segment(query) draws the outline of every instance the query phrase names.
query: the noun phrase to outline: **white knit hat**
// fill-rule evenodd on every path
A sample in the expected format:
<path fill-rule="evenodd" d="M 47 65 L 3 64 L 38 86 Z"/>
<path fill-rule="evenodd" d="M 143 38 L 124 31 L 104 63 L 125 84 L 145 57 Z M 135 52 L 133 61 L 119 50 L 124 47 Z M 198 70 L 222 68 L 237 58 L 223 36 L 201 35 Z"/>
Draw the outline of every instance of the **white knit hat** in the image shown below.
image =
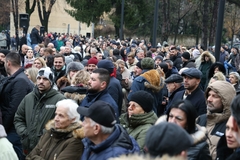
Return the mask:
<path fill-rule="evenodd" d="M 41 68 L 38 72 L 38 74 L 36 78 L 38 78 L 39 76 L 43 76 L 46 77 L 50 82 L 52 86 L 54 83 L 54 76 L 50 68 L 48 67 L 44 68 Z"/>

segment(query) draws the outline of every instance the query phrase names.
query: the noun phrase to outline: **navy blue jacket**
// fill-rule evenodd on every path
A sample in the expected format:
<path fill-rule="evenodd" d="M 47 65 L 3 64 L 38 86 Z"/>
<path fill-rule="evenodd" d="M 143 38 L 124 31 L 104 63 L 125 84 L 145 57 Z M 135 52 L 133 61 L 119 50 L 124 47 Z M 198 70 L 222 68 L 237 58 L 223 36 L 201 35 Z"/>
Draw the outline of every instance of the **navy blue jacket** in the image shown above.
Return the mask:
<path fill-rule="evenodd" d="M 37 44 L 42 42 L 42 39 L 40 35 L 39 36 L 39 31 L 35 28 L 33 28 L 30 35 L 31 40 L 31 44 Z"/>
<path fill-rule="evenodd" d="M 81 158 L 83 160 L 106 160 L 112 157 L 118 157 L 121 155 L 125 155 L 129 154 L 138 153 L 140 152 L 140 149 L 136 141 L 131 137 L 128 134 L 121 126 L 117 124 L 113 132 L 106 140 L 99 144 L 95 145 L 87 138 L 84 138 L 82 141 L 84 145 L 84 151 Z"/>
<path fill-rule="evenodd" d="M 110 104 L 113 108 L 114 109 L 117 120 L 119 123 L 118 116 L 119 118 L 119 113 L 117 104 L 116 103 L 109 93 L 108 93 L 107 89 L 106 89 L 102 91 L 94 94 L 90 93 L 88 93 L 86 97 L 83 100 L 80 105 L 81 106 L 89 108 L 89 106 L 93 103 L 98 100 L 101 100 L 105 102 Z M 83 116 L 81 116 L 81 120 L 83 120 Z"/>
<path fill-rule="evenodd" d="M 204 93 L 198 86 L 191 94 L 186 97 L 186 100 L 189 100 L 193 105 L 196 109 L 199 116 L 200 115 L 205 114 L 207 111 L 206 101 L 204 95 Z M 185 91 L 186 90 L 182 90 L 182 91 L 177 92 L 173 98 L 172 100 L 172 104 L 177 100 L 182 99 L 183 99 L 183 98 Z"/>
<path fill-rule="evenodd" d="M 118 106 L 118 110 L 120 114 L 121 112 L 122 105 L 123 99 L 123 97 L 122 88 L 120 84 L 120 81 L 114 77 L 111 77 L 110 80 L 109 84 L 107 89 L 109 94 L 110 94 L 115 101 Z"/>

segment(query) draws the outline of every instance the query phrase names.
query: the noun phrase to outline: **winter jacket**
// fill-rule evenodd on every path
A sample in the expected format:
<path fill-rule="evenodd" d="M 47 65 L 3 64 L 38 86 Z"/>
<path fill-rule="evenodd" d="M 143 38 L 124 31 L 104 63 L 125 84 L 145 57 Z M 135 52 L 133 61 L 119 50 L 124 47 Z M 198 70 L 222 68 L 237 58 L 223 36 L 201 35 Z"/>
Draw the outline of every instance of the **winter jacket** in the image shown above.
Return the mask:
<path fill-rule="evenodd" d="M 35 28 L 33 28 L 30 35 L 31 40 L 31 44 L 37 44 L 42 42 L 42 39 L 40 35 L 39 36 L 39 31 Z"/>
<path fill-rule="evenodd" d="M 114 77 L 111 77 L 110 80 L 110 82 L 109 82 L 107 90 L 108 92 L 114 100 L 116 103 L 118 107 L 118 114 L 119 112 L 118 116 L 121 112 L 122 105 L 123 99 L 123 97 L 122 88 L 119 80 Z"/>
<path fill-rule="evenodd" d="M 54 89 L 52 88 L 44 94 L 40 94 L 38 90 L 37 86 L 36 86 L 33 91 L 24 98 L 20 104 L 14 118 L 14 123 L 16 130 L 18 134 L 21 138 L 23 147 L 25 150 L 30 151 L 35 147 L 38 142 L 40 137 L 42 136 L 44 127 L 49 120 L 54 118 L 55 114 L 56 106 L 55 106 L 58 101 L 65 99 L 65 97 L 60 93 Z"/>
<path fill-rule="evenodd" d="M 76 102 L 79 106 L 83 100 L 86 96 L 87 90 L 87 88 L 78 86 L 68 86 L 63 88 L 62 87 L 61 92 L 63 92 L 65 97 L 68 98 L 72 99 L 72 100 L 76 101 Z"/>
<path fill-rule="evenodd" d="M 220 98 L 221 98 L 223 106 L 223 112 L 221 113 L 212 113 L 209 111 L 207 111 L 207 114 L 202 115 L 197 119 L 197 123 L 202 126 L 206 126 L 206 128 L 208 132 L 208 138 L 207 140 L 209 145 L 210 153 L 213 159 L 217 158 L 216 157 L 216 147 L 218 142 L 221 137 L 225 134 L 226 124 L 227 121 L 230 116 L 230 106 L 232 101 L 235 96 L 235 90 L 229 82 L 223 81 L 216 81 L 216 82 L 209 84 L 209 85 L 205 93 L 205 97 L 207 98 L 208 97 L 208 93 L 211 89 L 212 90 L 217 93 Z"/>
<path fill-rule="evenodd" d="M 57 83 L 57 80 L 64 76 L 66 73 L 66 66 L 64 65 L 62 69 L 59 71 L 56 70 L 54 66 L 51 68 L 53 69 L 51 69 L 54 75 L 54 82 Z"/>
<path fill-rule="evenodd" d="M 83 145 L 82 141 L 81 141 L 84 136 L 81 126 L 79 122 L 76 122 L 71 124 L 65 129 L 55 129 L 54 124 L 54 120 L 52 120 L 46 124 L 46 130 L 47 130 L 44 134 L 40 139 L 37 145 L 36 146 L 26 158 L 26 160 L 57 160 L 79 160 L 83 152 Z"/>
<path fill-rule="evenodd" d="M 193 59 L 188 60 L 190 61 L 184 62 L 183 61 L 182 68 L 186 67 L 189 68 L 196 68 L 195 60 Z"/>
<path fill-rule="evenodd" d="M 0 47 L 6 47 L 7 45 L 7 37 L 4 33 L 0 33 Z"/>
<path fill-rule="evenodd" d="M 190 135 L 193 137 L 194 141 L 194 145 L 190 147 L 187 151 L 188 160 L 210 160 L 213 158 L 211 158 L 209 150 L 209 146 L 206 140 L 207 138 L 206 134 L 207 134 L 206 128 L 204 127 L 200 127 L 199 125 L 195 125 L 197 126 L 196 132 Z"/>
<path fill-rule="evenodd" d="M 145 140 L 146 134 L 149 128 L 156 122 L 157 118 L 156 114 L 152 111 L 150 112 L 142 114 L 134 115 L 133 115 L 129 118 L 127 113 L 121 115 L 120 118 L 120 124 L 127 130 L 128 134 L 134 138 L 137 142 L 141 150 L 143 150 L 145 144 Z"/>
<path fill-rule="evenodd" d="M 196 109 L 198 114 L 198 115 L 205 114 L 206 112 L 206 108 L 207 108 L 205 99 L 204 94 L 204 93 L 198 86 L 193 92 L 186 97 L 186 100 L 189 100 Z M 177 92 L 172 100 L 172 104 L 173 103 L 178 100 L 181 99 L 183 99 L 184 93 L 185 95 L 185 90 L 183 90 L 178 92 Z"/>
<path fill-rule="evenodd" d="M 233 154 L 229 156 L 226 160 L 239 160 L 240 158 L 240 149 L 238 148 Z"/>
<path fill-rule="evenodd" d="M 183 62 L 182 61 L 181 54 L 179 53 L 177 53 L 177 55 L 170 58 L 173 63 L 173 67 L 174 66 L 178 69 L 176 70 L 180 70 L 182 67 Z"/>
<path fill-rule="evenodd" d="M 128 134 L 120 125 L 115 125 L 115 129 L 114 130 L 108 138 L 99 144 L 95 145 L 87 138 L 84 138 L 82 141 L 84 145 L 84 151 L 81 159 L 84 160 L 106 160 L 112 157 L 119 157 L 120 155 L 124 155 L 136 153 L 139 153 L 140 150 L 138 145 L 136 141 L 131 137 Z"/>
<path fill-rule="evenodd" d="M 204 90 L 205 90 L 208 84 L 207 81 L 208 83 L 208 78 L 209 70 L 212 64 L 215 63 L 215 58 L 210 52 L 206 51 L 207 52 L 203 52 L 200 57 L 201 61 L 201 63 L 199 69 L 202 73 L 202 76 L 200 84 L 201 84 L 201 88 Z M 209 57 L 209 61 L 205 61 L 205 56 L 208 56 Z"/>
<path fill-rule="evenodd" d="M 135 78 L 133 82 L 129 93 L 127 98 L 130 100 L 133 93 L 140 90 L 144 90 L 151 94 L 154 98 L 154 104 L 153 109 L 156 114 L 158 113 L 158 107 L 161 106 L 162 102 L 162 89 L 164 86 L 164 80 L 161 71 L 158 69 L 153 69 L 151 70 L 143 70 L 143 74 L 142 74 L 136 78 Z"/>
<path fill-rule="evenodd" d="M 101 100 L 105 102 L 110 104 L 113 108 L 115 112 L 116 118 L 117 116 L 117 122 L 119 119 L 118 120 L 119 115 L 118 106 L 114 100 L 108 92 L 106 88 L 105 90 L 102 91 L 94 94 L 90 93 L 88 93 L 86 97 L 83 100 L 80 106 L 87 107 L 88 109 L 91 105 L 93 103 L 98 100 Z M 81 120 L 83 120 L 83 118 L 85 117 L 81 116 Z"/>
<path fill-rule="evenodd" d="M 17 110 L 20 103 L 25 96 L 26 95 L 32 91 L 34 86 L 32 82 L 28 79 L 25 73 L 23 68 L 19 68 L 14 74 L 9 77 L 7 77 L 6 81 L 3 83 L 2 90 L 0 94 L 0 110 L 2 111 L 2 115 L 3 125 L 7 133 L 11 130 L 14 129 L 14 125 L 13 122 L 15 113 Z"/>

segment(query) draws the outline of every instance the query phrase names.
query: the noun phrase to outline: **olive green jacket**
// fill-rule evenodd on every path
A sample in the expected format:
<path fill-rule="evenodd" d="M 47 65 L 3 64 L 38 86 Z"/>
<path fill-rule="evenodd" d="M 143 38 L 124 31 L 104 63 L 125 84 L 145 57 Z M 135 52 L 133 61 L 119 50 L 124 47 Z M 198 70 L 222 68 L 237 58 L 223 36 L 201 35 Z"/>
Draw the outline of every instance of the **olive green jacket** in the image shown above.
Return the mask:
<path fill-rule="evenodd" d="M 142 152 L 145 144 L 145 140 L 146 134 L 149 128 L 156 122 L 157 118 L 156 114 L 152 111 L 150 112 L 142 114 L 134 115 L 133 115 L 129 118 L 127 113 L 121 115 L 120 118 L 120 124 L 127 130 L 128 134 L 134 138 L 137 142 Z"/>

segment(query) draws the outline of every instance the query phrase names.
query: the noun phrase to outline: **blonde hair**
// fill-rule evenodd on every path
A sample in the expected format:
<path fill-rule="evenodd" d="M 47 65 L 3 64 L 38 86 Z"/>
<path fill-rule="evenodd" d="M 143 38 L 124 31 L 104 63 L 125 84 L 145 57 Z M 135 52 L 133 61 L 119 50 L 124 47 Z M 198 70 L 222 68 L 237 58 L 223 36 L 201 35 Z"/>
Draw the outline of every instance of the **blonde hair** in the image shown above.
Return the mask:
<path fill-rule="evenodd" d="M 36 78 L 38 74 L 39 69 L 34 67 L 30 68 L 27 68 L 25 71 L 25 73 L 26 71 L 29 76 L 31 81 L 35 84 L 36 84 L 37 79 Z"/>
<path fill-rule="evenodd" d="M 37 57 L 36 59 L 35 57 L 34 63 L 37 59 L 38 60 L 41 62 L 42 66 L 42 68 L 46 68 L 46 64 L 45 60 L 41 57 Z"/>
<path fill-rule="evenodd" d="M 87 71 L 83 70 L 78 71 L 75 75 L 74 73 L 74 76 L 72 78 L 71 84 L 75 86 L 83 85 L 81 86 L 86 87 L 88 84 L 89 79 L 90 81 L 90 75 Z"/>

